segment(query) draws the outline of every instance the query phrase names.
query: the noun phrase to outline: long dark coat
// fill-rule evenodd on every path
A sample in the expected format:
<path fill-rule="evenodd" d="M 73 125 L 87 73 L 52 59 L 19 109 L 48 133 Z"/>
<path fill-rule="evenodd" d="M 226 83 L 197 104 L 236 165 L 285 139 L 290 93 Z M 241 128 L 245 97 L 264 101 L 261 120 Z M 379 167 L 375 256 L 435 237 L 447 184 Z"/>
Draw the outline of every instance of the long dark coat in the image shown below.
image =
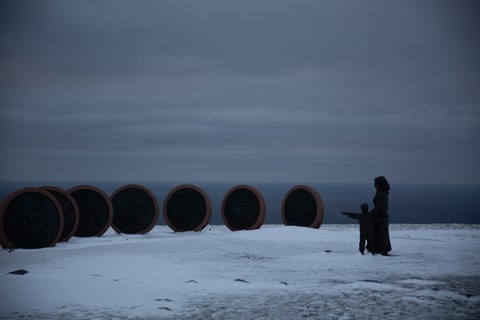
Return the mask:
<path fill-rule="evenodd" d="M 373 200 L 374 206 L 371 212 L 372 215 L 376 216 L 381 218 L 379 222 L 378 219 L 375 223 L 375 227 L 374 246 L 375 253 L 383 254 L 385 255 L 392 250 L 389 235 L 389 225 L 388 202 L 388 193 L 384 191 L 378 189 Z"/>

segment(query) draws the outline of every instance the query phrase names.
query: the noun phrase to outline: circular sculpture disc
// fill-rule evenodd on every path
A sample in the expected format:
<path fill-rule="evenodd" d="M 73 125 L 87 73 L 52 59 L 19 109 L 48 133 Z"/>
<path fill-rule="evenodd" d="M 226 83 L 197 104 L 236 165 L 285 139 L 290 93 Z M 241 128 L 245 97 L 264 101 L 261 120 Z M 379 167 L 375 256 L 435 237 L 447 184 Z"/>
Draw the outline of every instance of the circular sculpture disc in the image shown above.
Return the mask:
<path fill-rule="evenodd" d="M 59 188 L 51 186 L 46 186 L 41 188 L 47 191 L 55 197 L 60 204 L 63 212 L 64 224 L 63 231 L 59 242 L 67 242 L 75 233 L 78 227 L 80 218 L 79 209 L 74 198 L 70 194 L 63 190 Z"/>
<path fill-rule="evenodd" d="M 222 218 L 226 226 L 232 231 L 241 230 L 251 230 L 260 228 L 263 224 L 266 214 L 266 208 L 264 198 L 258 190 L 250 186 L 244 185 L 239 185 L 229 190 L 225 196 L 222 203 Z"/>
<path fill-rule="evenodd" d="M 158 220 L 159 216 L 159 208 L 157 200 L 153 194 L 145 187 L 138 185 L 127 185 L 118 189 L 112 194 L 111 199 L 113 210 L 113 216 L 112 227 L 117 233 L 138 234 L 142 234 L 147 233 L 154 227 Z"/>
<path fill-rule="evenodd" d="M 79 225 L 75 234 L 75 236 L 84 237 L 98 236 L 99 237 L 105 233 L 111 225 L 113 217 L 113 211 L 110 199 L 106 195 L 103 191 L 95 187 L 82 185 L 73 188 L 67 191 L 75 200 L 78 206 L 80 214 L 80 218 Z"/>
<path fill-rule="evenodd" d="M 211 203 L 207 194 L 201 189 L 192 185 L 181 185 L 172 190 L 167 196 L 164 203 L 164 217 L 165 221 L 170 228 L 175 231 L 201 231 L 209 223 L 211 215 Z"/>
<path fill-rule="evenodd" d="M 285 225 L 303 226 L 306 227 L 319 228 L 322 223 L 324 214 L 324 209 L 322 199 L 316 190 L 310 187 L 301 185 L 293 188 L 287 193 L 283 200 L 282 209 L 282 219 Z"/>
<path fill-rule="evenodd" d="M 5 248 L 21 248 L 32 249 L 55 246 L 62 234 L 63 228 L 63 215 L 61 207 L 58 201 L 48 192 L 39 188 L 27 188 L 17 191 L 9 195 L 2 203 L 0 207 L 0 244 Z"/>

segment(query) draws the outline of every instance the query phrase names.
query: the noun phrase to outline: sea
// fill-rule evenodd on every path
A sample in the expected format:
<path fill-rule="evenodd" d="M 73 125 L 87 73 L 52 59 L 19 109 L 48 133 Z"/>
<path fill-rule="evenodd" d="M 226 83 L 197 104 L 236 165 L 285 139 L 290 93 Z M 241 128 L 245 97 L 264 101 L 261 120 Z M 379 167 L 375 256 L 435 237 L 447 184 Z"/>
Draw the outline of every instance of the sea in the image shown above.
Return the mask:
<path fill-rule="evenodd" d="M 480 185 L 402 184 L 391 184 L 389 199 L 389 207 L 390 223 L 407 224 L 480 224 Z M 290 189 L 298 185 L 306 185 L 313 188 L 320 194 L 324 207 L 324 215 L 323 224 L 352 224 L 353 220 L 341 214 L 341 211 L 360 212 L 360 205 L 365 202 L 373 209 L 372 201 L 375 194 L 373 183 L 257 183 L 241 182 L 256 188 L 264 197 L 266 204 L 266 218 L 264 224 L 282 224 L 281 209 L 283 199 Z M 39 181 L 23 182 L 1 181 L 0 186 L 0 199 L 6 198 L 10 193 L 26 187 L 53 186 L 67 190 L 78 185 L 89 185 L 97 187 L 110 196 L 119 188 L 128 184 L 139 184 L 149 189 L 156 197 L 160 205 L 161 212 L 158 224 L 165 224 L 163 217 L 163 202 L 170 191 L 185 182 L 85 182 L 73 181 L 45 182 Z M 211 225 L 223 225 L 221 210 L 222 201 L 228 191 L 239 184 L 228 182 L 187 182 L 204 190 L 209 197 L 212 205 Z"/>

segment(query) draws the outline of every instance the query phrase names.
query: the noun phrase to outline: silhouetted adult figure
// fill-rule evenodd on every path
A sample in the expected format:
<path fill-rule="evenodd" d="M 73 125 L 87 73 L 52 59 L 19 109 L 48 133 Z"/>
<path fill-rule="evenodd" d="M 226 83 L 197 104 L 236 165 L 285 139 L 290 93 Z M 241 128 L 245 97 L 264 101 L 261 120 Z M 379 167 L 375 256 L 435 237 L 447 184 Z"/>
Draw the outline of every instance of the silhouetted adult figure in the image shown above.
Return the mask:
<path fill-rule="evenodd" d="M 373 200 L 374 206 L 371 212 L 371 214 L 380 218 L 375 223 L 374 248 L 375 252 L 383 255 L 387 255 L 392 250 L 389 235 L 389 222 L 388 205 L 388 201 L 390 186 L 388 182 L 384 176 L 380 176 L 374 179 L 374 184 L 377 191 Z"/>

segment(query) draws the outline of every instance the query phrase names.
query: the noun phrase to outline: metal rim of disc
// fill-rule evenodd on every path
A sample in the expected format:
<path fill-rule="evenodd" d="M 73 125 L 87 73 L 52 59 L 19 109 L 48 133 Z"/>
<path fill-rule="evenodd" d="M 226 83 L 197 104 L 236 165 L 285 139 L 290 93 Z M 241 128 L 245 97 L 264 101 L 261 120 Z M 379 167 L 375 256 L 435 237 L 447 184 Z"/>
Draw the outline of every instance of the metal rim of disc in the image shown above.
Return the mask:
<path fill-rule="evenodd" d="M 58 231 L 55 237 L 46 247 L 54 247 L 59 241 L 63 231 L 63 212 L 60 204 L 56 198 L 50 193 L 40 188 L 28 187 L 30 188 L 25 188 L 15 191 L 10 194 L 1 202 L 0 207 L 0 245 L 4 248 L 14 249 L 19 247 L 10 239 L 8 239 L 4 223 L 5 215 L 9 207 L 16 199 L 24 194 L 29 193 L 37 193 L 48 198 L 49 201 L 51 201 L 57 211 L 58 216 L 59 220 L 59 226 Z"/>
<path fill-rule="evenodd" d="M 121 187 L 114 191 L 114 192 L 110 198 L 112 205 L 113 211 L 113 215 L 115 215 L 115 207 L 113 206 L 113 202 L 114 198 L 124 191 L 128 189 L 138 189 L 146 193 L 150 198 L 153 203 L 154 211 L 154 215 L 149 225 L 133 234 L 143 234 L 147 233 L 152 230 L 157 223 L 159 218 L 159 204 L 157 199 L 153 193 L 147 188 L 141 185 L 135 184 L 129 184 Z M 111 225 L 114 230 L 118 233 L 126 233 L 122 228 L 114 224 L 113 220 Z"/>
<path fill-rule="evenodd" d="M 74 223 L 72 227 L 72 228 L 68 234 L 60 238 L 59 242 L 66 242 L 72 238 L 76 231 L 78 227 L 80 218 L 80 214 L 78 206 L 75 200 L 68 192 L 63 189 L 53 186 L 45 186 L 41 188 L 47 191 L 51 193 L 51 191 L 60 193 L 68 199 L 72 206 L 74 211 Z M 65 212 L 62 207 L 62 209 L 65 218 L 65 213 Z M 64 223 L 64 227 L 65 229 L 65 225 Z"/>
<path fill-rule="evenodd" d="M 81 190 L 88 190 L 94 192 L 95 192 L 102 197 L 106 204 L 108 208 L 108 213 L 107 222 L 104 227 L 95 234 L 91 235 L 93 237 L 101 237 L 108 229 L 111 226 L 113 218 L 113 208 L 109 197 L 100 189 L 96 187 L 88 185 L 78 185 L 66 191 L 74 198 L 78 206 L 78 202 L 73 194 L 75 192 Z M 80 213 L 80 219 L 78 220 L 81 220 L 82 211 L 79 211 Z M 79 210 L 80 210 L 80 206 L 79 205 Z"/>
<path fill-rule="evenodd" d="M 207 193 L 202 189 L 194 185 L 188 184 L 184 184 L 176 187 L 169 192 L 165 199 L 163 206 L 163 214 L 165 222 L 173 231 L 178 232 L 182 232 L 186 230 L 180 229 L 173 225 L 168 216 L 167 208 L 170 198 L 178 191 L 182 189 L 192 189 L 198 192 L 203 197 L 206 206 L 206 210 L 204 218 L 200 224 L 193 229 L 187 231 L 200 231 L 204 229 L 208 224 L 210 220 L 212 208 L 210 199 Z"/>
<path fill-rule="evenodd" d="M 264 198 L 257 188 L 247 185 L 237 185 L 232 188 L 228 191 L 224 197 L 222 202 L 221 213 L 223 221 L 227 228 L 233 231 L 241 230 L 236 228 L 229 223 L 225 215 L 225 209 L 226 203 L 231 194 L 240 189 L 245 189 L 252 192 L 256 197 L 259 203 L 259 208 L 258 217 L 255 223 L 247 229 L 242 230 L 249 230 L 259 229 L 263 224 L 265 220 L 266 214 L 266 204 Z"/>
<path fill-rule="evenodd" d="M 314 220 L 309 227 L 318 229 L 321 225 L 323 221 L 324 213 L 324 209 L 323 202 L 320 195 L 314 188 L 304 185 L 297 185 L 289 190 L 283 199 L 282 204 L 282 220 L 285 226 L 289 225 L 285 217 L 285 205 L 287 200 L 291 194 L 295 191 L 300 189 L 305 190 L 310 193 L 313 197 L 315 201 L 316 205 L 316 215 Z"/>

